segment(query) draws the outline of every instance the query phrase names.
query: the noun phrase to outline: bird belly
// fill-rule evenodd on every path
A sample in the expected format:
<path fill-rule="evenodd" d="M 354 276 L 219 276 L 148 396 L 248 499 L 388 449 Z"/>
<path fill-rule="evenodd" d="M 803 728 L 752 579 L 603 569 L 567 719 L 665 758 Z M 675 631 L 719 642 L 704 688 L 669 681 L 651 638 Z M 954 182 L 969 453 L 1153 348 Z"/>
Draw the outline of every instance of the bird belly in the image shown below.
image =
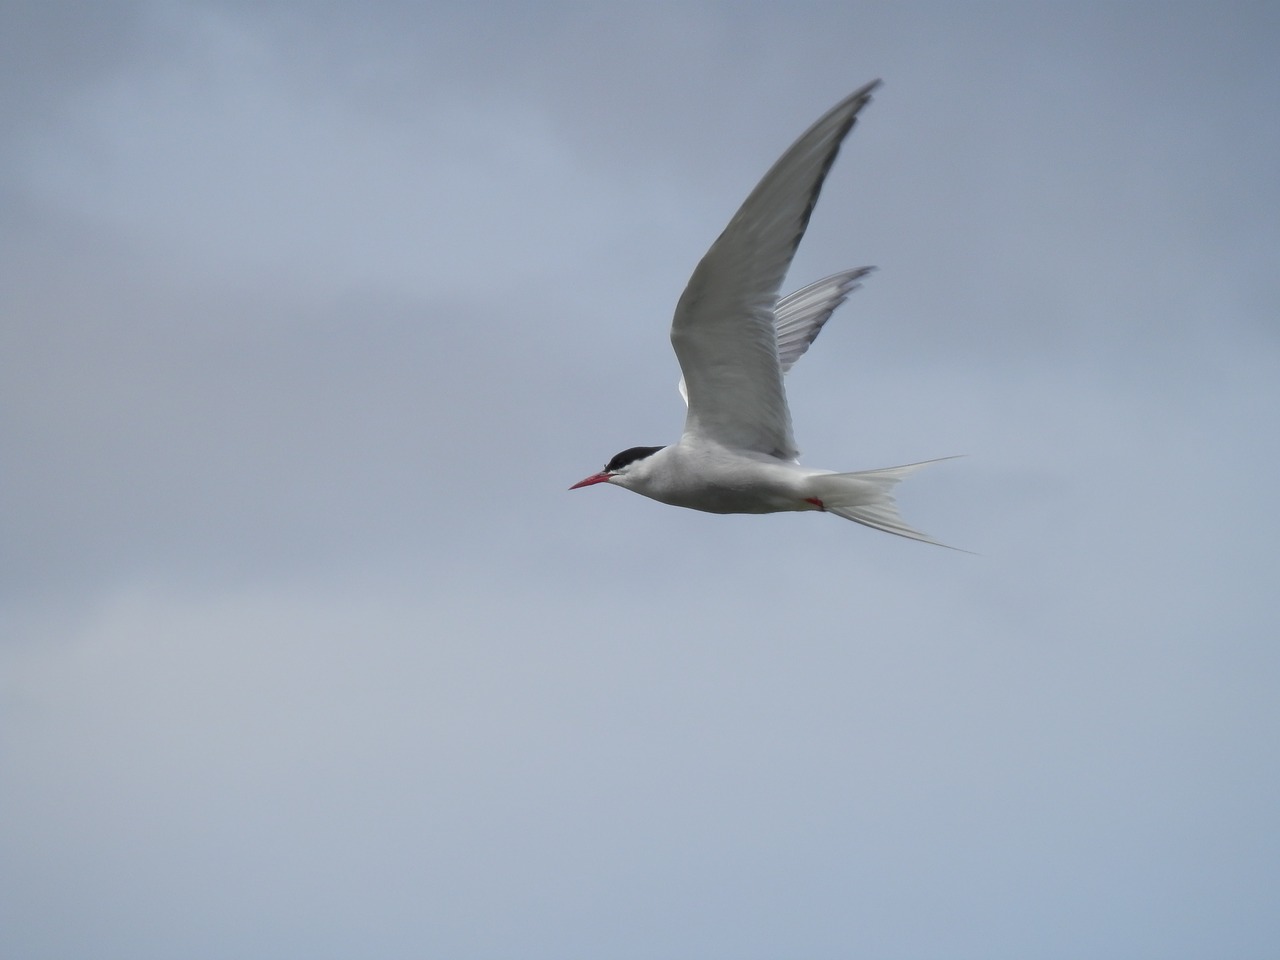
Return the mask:
<path fill-rule="evenodd" d="M 813 494 L 808 489 L 808 477 L 813 473 L 789 461 L 728 459 L 713 458 L 703 458 L 686 469 L 674 469 L 650 488 L 636 491 L 667 504 L 718 514 L 757 514 L 822 509 L 808 499 Z"/>

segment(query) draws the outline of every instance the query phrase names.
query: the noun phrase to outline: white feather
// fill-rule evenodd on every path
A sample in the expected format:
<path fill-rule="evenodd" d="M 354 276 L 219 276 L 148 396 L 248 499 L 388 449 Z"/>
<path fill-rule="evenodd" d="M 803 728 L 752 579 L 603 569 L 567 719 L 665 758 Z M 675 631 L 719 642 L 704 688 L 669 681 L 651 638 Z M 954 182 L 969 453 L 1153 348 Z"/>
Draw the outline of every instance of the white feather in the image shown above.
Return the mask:
<path fill-rule="evenodd" d="M 807 225 L 821 187 L 842 142 L 879 80 L 855 92 L 830 110 L 789 148 L 759 183 L 697 266 L 676 308 L 670 336 L 683 373 L 689 405 L 684 436 L 788 460 L 797 455 L 783 384 L 775 323 L 779 289 Z"/>
<path fill-rule="evenodd" d="M 774 324 L 779 363 L 782 373 L 786 374 L 794 363 L 806 352 L 832 314 L 847 298 L 849 294 L 862 285 L 857 281 L 875 268 L 863 267 L 832 275 L 809 285 L 779 300 L 775 308 Z M 687 406 L 688 398 L 683 376 L 677 387 Z"/>

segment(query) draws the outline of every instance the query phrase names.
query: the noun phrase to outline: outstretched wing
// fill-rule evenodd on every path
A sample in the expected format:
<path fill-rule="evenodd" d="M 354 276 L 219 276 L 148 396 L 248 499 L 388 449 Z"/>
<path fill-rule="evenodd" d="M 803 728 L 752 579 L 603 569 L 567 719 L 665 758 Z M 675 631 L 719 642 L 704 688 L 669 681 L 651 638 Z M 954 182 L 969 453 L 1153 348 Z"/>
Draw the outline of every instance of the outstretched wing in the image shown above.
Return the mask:
<path fill-rule="evenodd" d="M 863 267 L 832 275 L 809 285 L 779 300 L 774 311 L 774 323 L 779 363 L 784 375 L 807 350 L 832 314 L 860 284 L 858 280 L 875 268 Z M 682 397 L 688 403 L 687 389 L 683 377 L 677 386 Z"/>
<path fill-rule="evenodd" d="M 784 376 L 799 358 L 804 355 L 834 311 L 845 301 L 850 293 L 862 285 L 858 281 L 875 267 L 863 267 L 830 276 L 807 286 L 779 300 L 775 309 L 775 325 L 780 366 Z"/>
<path fill-rule="evenodd" d="M 689 402 L 684 434 L 785 459 L 794 459 L 796 452 L 783 384 L 775 316 L 779 288 L 806 229 L 822 185 L 843 140 L 880 81 L 875 81 L 841 101 L 795 142 L 762 179 L 697 266 L 677 306 L 671 330 L 672 342 L 683 373 Z"/>

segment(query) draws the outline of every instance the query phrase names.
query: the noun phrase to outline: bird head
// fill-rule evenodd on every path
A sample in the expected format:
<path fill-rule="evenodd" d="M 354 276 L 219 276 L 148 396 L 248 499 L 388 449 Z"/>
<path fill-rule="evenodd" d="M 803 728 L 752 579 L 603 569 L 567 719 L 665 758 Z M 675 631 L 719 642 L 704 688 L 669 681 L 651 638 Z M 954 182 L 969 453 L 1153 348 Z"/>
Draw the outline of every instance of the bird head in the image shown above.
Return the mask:
<path fill-rule="evenodd" d="M 617 454 L 607 463 L 603 471 L 592 475 L 573 485 L 569 488 L 571 490 L 595 484 L 608 482 L 626 486 L 626 477 L 636 464 L 664 448 L 658 445 L 657 447 L 631 447 Z"/>

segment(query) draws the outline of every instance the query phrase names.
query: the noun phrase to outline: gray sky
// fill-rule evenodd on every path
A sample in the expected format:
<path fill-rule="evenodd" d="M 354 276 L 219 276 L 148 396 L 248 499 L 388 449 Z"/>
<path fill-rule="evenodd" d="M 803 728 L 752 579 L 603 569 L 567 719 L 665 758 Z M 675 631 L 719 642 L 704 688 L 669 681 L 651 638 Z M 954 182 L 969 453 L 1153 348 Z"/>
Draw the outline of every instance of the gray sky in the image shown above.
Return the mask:
<path fill-rule="evenodd" d="M 333 3 L 8 3 L 0 19 L 0 955 L 18 958 L 274 958 L 1263 957 L 1280 941 L 1280 627 L 1276 612 L 1280 391 L 1280 17 L 1274 4 L 429 4 Z M 695 261 L 781 150 L 837 99 L 878 75 L 886 80 L 834 167 L 788 287 L 868 262 L 881 268 L 838 314 L 787 382 L 805 463 L 848 471 L 964 452 L 903 484 L 905 519 L 976 557 L 898 539 L 817 514 L 724 518 L 668 508 L 616 489 L 565 490 L 622 448 L 674 441 L 683 416 L 666 328 Z"/>

